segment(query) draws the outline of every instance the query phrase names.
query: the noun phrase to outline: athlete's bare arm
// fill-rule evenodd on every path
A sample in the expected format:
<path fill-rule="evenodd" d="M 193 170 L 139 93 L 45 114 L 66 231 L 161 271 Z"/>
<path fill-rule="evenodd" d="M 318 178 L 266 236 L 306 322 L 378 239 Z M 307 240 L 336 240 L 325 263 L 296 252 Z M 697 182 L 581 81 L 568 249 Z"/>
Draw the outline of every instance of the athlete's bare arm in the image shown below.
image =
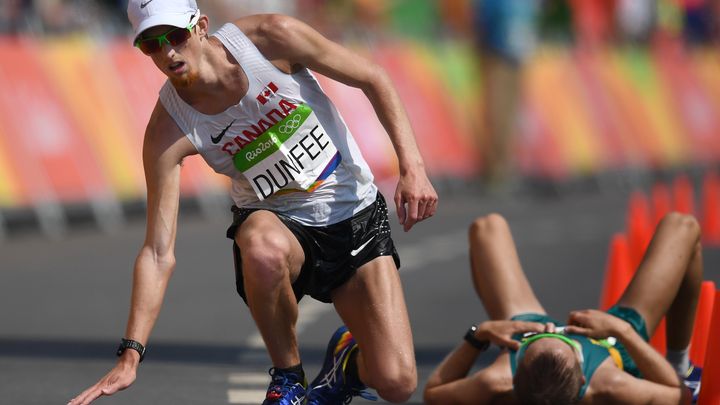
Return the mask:
<path fill-rule="evenodd" d="M 616 337 L 624 346 L 642 374 L 644 379 L 639 379 L 613 366 L 599 368 L 590 382 L 590 388 L 594 393 L 592 403 L 655 404 L 678 404 L 689 403 L 691 396 L 668 362 L 656 351 L 626 322 L 605 312 L 596 310 L 573 311 L 570 315 L 566 332 L 580 334 L 595 338 L 602 339 L 612 336 Z"/>
<path fill-rule="evenodd" d="M 180 170 L 182 159 L 197 152 L 172 120 L 162 106 L 158 103 L 153 112 L 146 131 L 143 152 L 143 158 L 147 187 L 147 226 L 145 240 L 135 262 L 131 305 L 125 338 L 134 340 L 146 345 L 160 310 L 168 282 L 175 266 L 174 247 L 176 234 L 179 199 Z M 134 382 L 139 361 L 139 354 L 134 350 L 126 350 L 119 359 L 115 367 L 95 384 L 70 402 L 71 405 L 86 405 L 102 395 L 111 395 L 128 387 Z"/>
<path fill-rule="evenodd" d="M 395 197 L 399 218 L 406 232 L 417 222 L 434 215 L 437 204 L 437 195 L 426 174 L 423 161 L 416 144 L 412 128 L 402 103 L 387 74 L 378 65 L 327 39 L 306 24 L 290 17 L 278 15 L 258 15 L 240 19 L 236 23 L 266 57 L 282 69 L 288 71 L 296 71 L 303 66 L 321 74 L 350 86 L 362 89 L 372 104 L 380 121 L 386 130 L 393 144 L 399 160 L 400 177 Z"/>
<path fill-rule="evenodd" d="M 432 405 L 436 404 L 441 405 L 452 404 L 463 405 L 490 404 L 503 397 L 502 403 L 509 404 L 513 403 L 512 392 L 512 379 L 507 352 L 502 354 L 489 366 L 469 376 L 467 375 L 480 353 L 466 342 L 462 342 L 440 364 L 429 378 L 424 391 L 424 400 L 426 404 Z M 516 351 L 519 347 L 519 342 L 511 339 L 512 334 L 523 332 L 540 332 L 544 331 L 544 326 L 538 323 L 503 320 L 481 322 L 474 336 L 480 341 L 489 341 L 498 346 L 510 348 Z"/>
<path fill-rule="evenodd" d="M 628 353 L 635 362 L 644 379 L 671 387 L 683 387 L 682 382 L 668 362 L 633 329 L 631 325 L 621 319 L 602 311 L 591 309 L 572 312 L 569 317 L 567 332 L 580 334 L 598 339 L 604 339 L 610 336 L 615 337 L 626 349 Z"/>
<path fill-rule="evenodd" d="M 683 387 L 671 387 L 635 377 L 616 367 L 611 361 L 600 366 L 593 375 L 587 392 L 580 403 L 582 405 L 626 404 L 631 405 L 637 404 L 670 405 L 682 405 L 691 403 L 692 397 L 691 392 Z"/>

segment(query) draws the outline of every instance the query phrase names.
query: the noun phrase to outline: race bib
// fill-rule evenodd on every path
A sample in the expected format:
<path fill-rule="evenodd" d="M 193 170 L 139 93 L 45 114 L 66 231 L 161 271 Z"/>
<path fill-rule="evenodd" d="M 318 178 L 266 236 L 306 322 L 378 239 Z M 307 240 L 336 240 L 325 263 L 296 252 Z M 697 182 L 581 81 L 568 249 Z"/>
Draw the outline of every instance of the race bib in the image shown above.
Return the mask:
<path fill-rule="evenodd" d="M 340 156 L 335 145 L 327 134 L 310 107 L 303 103 L 285 117 L 233 156 L 234 165 L 249 181 L 259 199 L 263 200 L 282 190 L 291 190 L 312 191 L 336 168 L 340 161 Z"/>

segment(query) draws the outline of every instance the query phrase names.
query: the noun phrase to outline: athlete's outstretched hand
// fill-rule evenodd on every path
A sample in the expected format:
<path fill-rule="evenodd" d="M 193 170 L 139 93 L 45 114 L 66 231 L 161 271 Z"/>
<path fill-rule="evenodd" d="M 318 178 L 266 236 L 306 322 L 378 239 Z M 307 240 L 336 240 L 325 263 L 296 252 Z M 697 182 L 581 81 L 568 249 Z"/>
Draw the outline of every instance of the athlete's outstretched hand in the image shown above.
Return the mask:
<path fill-rule="evenodd" d="M 603 339 L 612 336 L 617 336 L 623 328 L 628 326 L 628 323 L 614 316 L 602 311 L 591 309 L 574 311 L 569 314 L 568 325 L 564 332 L 578 334 L 598 339 Z"/>
<path fill-rule="evenodd" d="M 480 340 L 489 341 L 497 346 L 504 347 L 514 350 L 518 350 L 520 346 L 519 342 L 511 338 L 513 334 L 529 332 L 544 332 L 545 326 L 541 324 L 534 322 L 515 321 L 509 320 L 491 320 L 479 324 L 475 333 L 475 337 Z"/>
<path fill-rule="evenodd" d="M 114 368 L 94 385 L 84 391 L 79 395 L 70 401 L 67 405 L 85 405 L 89 404 L 99 397 L 104 395 L 108 396 L 113 394 L 130 386 L 136 379 L 136 366 L 120 360 Z"/>
<path fill-rule="evenodd" d="M 418 222 L 428 218 L 434 215 L 437 209 L 438 197 L 424 170 L 414 170 L 401 175 L 398 183 L 394 198 L 400 223 L 403 227 L 404 231 L 408 231 Z"/>

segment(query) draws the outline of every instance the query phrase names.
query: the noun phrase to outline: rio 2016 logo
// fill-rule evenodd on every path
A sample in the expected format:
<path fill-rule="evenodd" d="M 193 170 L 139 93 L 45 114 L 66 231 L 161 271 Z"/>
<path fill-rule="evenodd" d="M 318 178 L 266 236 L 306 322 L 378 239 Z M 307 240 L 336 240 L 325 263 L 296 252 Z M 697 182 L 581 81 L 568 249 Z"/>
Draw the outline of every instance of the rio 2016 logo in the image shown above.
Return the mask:
<path fill-rule="evenodd" d="M 270 138 L 268 141 L 260 143 L 255 149 L 255 150 L 247 152 L 245 156 L 247 161 L 251 161 L 258 157 L 265 151 L 269 149 L 274 145 L 280 144 L 279 139 L 274 134 L 270 134 Z"/>

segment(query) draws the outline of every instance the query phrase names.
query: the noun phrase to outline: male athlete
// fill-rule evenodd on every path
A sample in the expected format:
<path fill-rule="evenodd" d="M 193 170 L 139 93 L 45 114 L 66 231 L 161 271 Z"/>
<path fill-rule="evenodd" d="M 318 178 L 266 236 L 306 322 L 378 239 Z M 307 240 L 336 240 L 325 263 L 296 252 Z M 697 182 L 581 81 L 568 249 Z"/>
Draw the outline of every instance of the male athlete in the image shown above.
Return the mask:
<path fill-rule="evenodd" d="M 672 212 L 663 219 L 657 229 L 643 261 L 626 290 L 615 306 L 607 311 L 587 310 L 571 312 L 566 327 L 547 316 L 524 275 L 507 222 L 501 216 L 493 214 L 475 221 L 470 230 L 472 273 L 474 285 L 491 320 L 470 328 L 463 342 L 438 366 L 426 385 L 424 397 L 427 404 L 569 404 L 686 404 L 698 391 L 699 371 L 689 363 L 687 349 L 691 338 L 696 307 L 702 279 L 702 264 L 699 226 L 693 217 Z M 665 315 L 667 322 L 667 359 L 663 358 L 647 341 Z M 473 374 L 467 374 L 477 358 L 491 343 L 504 348 L 492 364 Z M 693 394 L 683 386 L 683 378 L 696 381 Z"/>
<path fill-rule="evenodd" d="M 180 169 L 184 158 L 199 153 L 214 170 L 231 177 L 234 221 L 227 234 L 234 242 L 237 290 L 247 304 L 266 345 L 273 367 L 265 404 L 340 404 L 372 386 L 387 402 L 405 402 L 416 388 L 417 377 L 410 325 L 397 270 L 399 260 L 390 235 L 386 204 L 349 130 L 309 69 L 364 91 L 390 137 L 398 157 L 400 176 L 394 200 L 405 231 L 436 213 L 437 195 L 426 175 L 408 118 L 387 75 L 376 65 L 330 41 L 302 22 L 280 15 L 252 15 L 221 27 L 214 35 L 208 35 L 208 18 L 199 11 L 195 0 L 129 0 L 128 13 L 135 34 L 134 43 L 167 77 L 145 133 L 143 156 L 147 185 L 148 213 L 146 239 L 136 261 L 130 315 L 115 368 L 69 403 L 86 405 L 102 395 L 111 395 L 133 383 L 175 263 L 174 248 L 178 207 Z M 333 334 L 321 374 L 308 387 L 299 355 L 295 328 L 299 299 L 305 294 L 333 304 L 346 325 Z"/>

